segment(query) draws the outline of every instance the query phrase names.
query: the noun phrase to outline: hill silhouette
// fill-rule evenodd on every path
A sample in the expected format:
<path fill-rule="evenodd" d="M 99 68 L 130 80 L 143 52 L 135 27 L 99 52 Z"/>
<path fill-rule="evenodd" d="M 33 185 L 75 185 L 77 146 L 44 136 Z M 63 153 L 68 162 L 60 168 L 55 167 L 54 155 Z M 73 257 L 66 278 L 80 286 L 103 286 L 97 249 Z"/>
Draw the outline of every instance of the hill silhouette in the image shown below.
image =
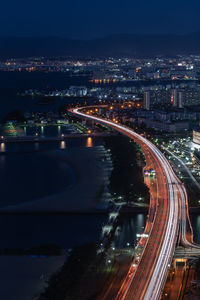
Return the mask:
<path fill-rule="evenodd" d="M 66 38 L 52 37 L 16 37 L 0 38 L 0 58 L 42 56 L 67 56 L 80 57 L 91 56 L 95 57 L 110 56 L 150 57 L 160 55 L 174 56 L 180 54 L 200 54 L 200 32 L 184 35 L 176 35 L 172 34 L 164 35 L 150 35 L 128 34 L 119 34 L 111 35 L 106 37 L 89 40 L 75 40 Z"/>

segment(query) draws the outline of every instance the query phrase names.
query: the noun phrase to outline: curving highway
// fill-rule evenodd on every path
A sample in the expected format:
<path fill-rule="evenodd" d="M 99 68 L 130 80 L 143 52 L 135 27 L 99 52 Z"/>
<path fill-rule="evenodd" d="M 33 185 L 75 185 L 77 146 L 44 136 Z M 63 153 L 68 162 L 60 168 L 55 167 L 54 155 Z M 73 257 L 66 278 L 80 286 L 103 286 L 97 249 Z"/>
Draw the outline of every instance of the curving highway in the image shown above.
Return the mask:
<path fill-rule="evenodd" d="M 180 234 L 182 242 L 187 246 L 194 246 L 192 238 L 192 231 L 187 235 L 187 220 L 189 220 L 187 201 L 187 194 L 183 185 L 177 177 L 168 161 L 159 149 L 152 143 L 129 128 L 98 117 L 85 114 L 79 109 L 71 109 L 70 111 L 80 117 L 87 118 L 107 125 L 127 136 L 137 142 L 141 147 L 146 157 L 150 159 L 156 172 L 157 184 L 157 194 L 152 196 L 156 199 L 156 206 L 153 218 L 150 221 L 150 213 L 147 223 L 151 223 L 151 228 L 148 239 L 144 245 L 142 254 L 138 261 L 133 263 L 130 268 L 127 276 L 123 282 L 116 297 L 111 299 L 119 300 L 148 299 L 156 300 L 160 298 L 165 284 L 177 242 Z"/>

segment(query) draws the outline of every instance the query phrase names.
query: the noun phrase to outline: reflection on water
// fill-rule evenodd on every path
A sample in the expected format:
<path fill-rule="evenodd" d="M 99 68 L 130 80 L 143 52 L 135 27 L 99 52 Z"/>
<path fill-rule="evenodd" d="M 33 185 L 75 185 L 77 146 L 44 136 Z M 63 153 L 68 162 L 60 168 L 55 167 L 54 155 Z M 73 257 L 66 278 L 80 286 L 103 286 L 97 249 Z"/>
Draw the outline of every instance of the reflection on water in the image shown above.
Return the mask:
<path fill-rule="evenodd" d="M 41 126 L 41 135 L 43 138 L 44 134 L 44 126 Z"/>
<path fill-rule="evenodd" d="M 113 245 L 117 248 L 122 248 L 127 247 L 127 245 L 132 247 L 136 245 L 136 241 L 137 239 L 136 235 L 139 234 L 143 233 L 145 224 L 146 218 L 144 214 L 137 214 L 133 216 L 126 216 L 128 217 L 122 219 L 115 233 L 114 241 Z"/>
<path fill-rule="evenodd" d="M 3 141 L 0 145 L 0 150 L 1 152 L 5 152 L 6 148 L 5 143 Z"/>
<path fill-rule="evenodd" d="M 63 134 L 68 134 L 69 132 L 67 127 L 66 126 L 58 125 L 51 125 L 46 124 L 42 125 L 33 125 L 35 126 L 28 125 L 23 127 L 23 131 L 26 136 L 34 136 L 37 134 L 38 136 L 47 137 L 60 137 L 62 133 Z"/>
<path fill-rule="evenodd" d="M 61 141 L 60 145 L 60 149 L 66 149 L 66 141 Z"/>
<path fill-rule="evenodd" d="M 39 149 L 39 144 L 40 143 L 36 142 L 34 144 L 34 150 L 38 151 Z"/>
<path fill-rule="evenodd" d="M 5 159 L 5 155 L 1 155 L 0 158 L 0 169 L 4 167 Z"/>
<path fill-rule="evenodd" d="M 86 141 L 86 147 L 91 148 L 89 147 L 93 147 L 93 141 L 91 137 L 88 137 Z"/>
<path fill-rule="evenodd" d="M 58 139 L 58 141 L 41 142 L 36 140 L 32 143 L 20 143 L 5 143 L 7 142 L 0 143 L 0 153 L 4 153 L 5 152 L 9 153 L 18 152 L 20 153 L 26 151 L 24 152 L 46 151 L 62 149 L 66 149 L 68 147 L 92 147 L 100 145 L 102 143 L 101 139 L 97 138 L 87 138 L 83 137 L 85 138 L 70 138 L 62 143 Z M 46 135 L 46 128 L 44 125 L 44 132 Z"/>
<path fill-rule="evenodd" d="M 141 228 L 144 226 L 145 221 L 144 214 L 138 214 L 137 217 L 137 225 L 140 229 Z"/>
<path fill-rule="evenodd" d="M 200 216 L 197 216 L 196 219 L 196 239 L 199 244 L 200 241 Z"/>
<path fill-rule="evenodd" d="M 191 222 L 193 230 L 194 237 L 194 241 L 199 244 L 200 244 L 200 215 L 195 215 L 191 214 L 190 217 Z"/>

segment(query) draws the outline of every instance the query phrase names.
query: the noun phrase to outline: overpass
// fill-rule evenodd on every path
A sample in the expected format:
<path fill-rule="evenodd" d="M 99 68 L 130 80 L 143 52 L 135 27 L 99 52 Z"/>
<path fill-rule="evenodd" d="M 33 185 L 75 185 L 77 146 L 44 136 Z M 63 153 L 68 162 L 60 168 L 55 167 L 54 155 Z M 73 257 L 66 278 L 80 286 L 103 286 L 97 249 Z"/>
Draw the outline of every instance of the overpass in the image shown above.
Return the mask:
<path fill-rule="evenodd" d="M 86 114 L 80 109 L 71 109 L 70 111 L 80 117 L 87 118 L 96 122 L 102 123 L 107 125 L 132 139 L 140 145 L 145 156 L 147 164 L 152 166 L 156 173 L 156 183 L 154 188 L 150 188 L 151 199 L 150 204 L 149 215 L 144 232 L 148 234 L 148 238 L 141 237 L 139 245 L 142 249 L 142 254 L 133 260 L 127 275 L 119 287 L 119 292 L 115 298 L 108 296 L 103 299 L 128 300 L 143 299 L 148 300 L 150 299 L 155 300 L 160 298 L 167 278 L 169 269 L 171 265 L 177 243 L 181 244 L 185 247 L 189 247 L 200 248 L 193 243 L 193 237 L 192 228 L 189 219 L 187 198 L 187 194 L 184 186 L 175 174 L 170 164 L 163 154 L 155 145 L 145 138 L 124 125 L 118 124 L 102 118 Z"/>

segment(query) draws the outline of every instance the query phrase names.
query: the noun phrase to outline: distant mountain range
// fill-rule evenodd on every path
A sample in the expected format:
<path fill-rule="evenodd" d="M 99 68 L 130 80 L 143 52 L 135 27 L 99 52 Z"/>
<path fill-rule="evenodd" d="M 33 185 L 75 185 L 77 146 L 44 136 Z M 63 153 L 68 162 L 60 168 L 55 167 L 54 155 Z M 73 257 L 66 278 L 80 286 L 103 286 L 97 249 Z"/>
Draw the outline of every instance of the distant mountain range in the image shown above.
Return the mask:
<path fill-rule="evenodd" d="M 119 34 L 107 36 L 108 37 L 89 40 L 75 40 L 66 38 L 52 37 L 16 37 L 0 38 L 0 58 L 20 57 L 41 56 L 72 56 L 77 57 L 94 56 L 92 57 L 100 56 L 120 56 L 143 57 L 149 57 L 157 55 L 162 55 L 173 56 L 179 54 L 200 54 L 200 32 L 184 35 L 175 35 L 171 34 L 167 35 L 150 35 L 128 34 Z"/>

